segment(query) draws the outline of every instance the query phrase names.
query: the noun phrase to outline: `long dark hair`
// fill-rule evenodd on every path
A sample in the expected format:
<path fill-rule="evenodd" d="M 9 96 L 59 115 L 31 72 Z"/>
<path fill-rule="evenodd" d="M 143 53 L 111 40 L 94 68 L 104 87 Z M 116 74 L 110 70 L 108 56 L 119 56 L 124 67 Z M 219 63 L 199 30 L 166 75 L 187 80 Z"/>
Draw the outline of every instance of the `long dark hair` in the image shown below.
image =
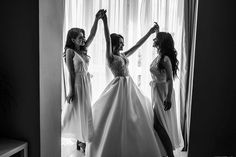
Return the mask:
<path fill-rule="evenodd" d="M 156 41 L 158 46 L 159 46 L 160 50 L 160 54 L 161 56 L 159 65 L 158 63 L 158 67 L 161 71 L 162 70 L 164 69 L 163 62 L 165 56 L 168 56 L 171 62 L 173 74 L 174 79 L 176 76 L 177 78 L 177 74 L 178 66 L 179 62 L 177 58 L 177 52 L 174 46 L 174 41 L 170 33 L 166 32 L 159 32 L 157 35 L 157 41 Z"/>
<path fill-rule="evenodd" d="M 85 38 L 85 31 L 83 29 L 79 28 L 72 28 L 68 31 L 67 36 L 66 43 L 64 48 L 63 57 L 65 57 L 66 48 L 67 49 L 69 48 L 77 52 L 76 48 L 75 50 L 75 45 L 73 41 L 72 40 L 72 39 L 76 39 L 80 32 L 82 32 L 82 33 Z M 87 48 L 84 46 L 80 46 L 80 51 L 85 51 L 87 52 Z M 85 53 L 86 56 L 91 57 L 86 54 L 88 53 Z"/>
<path fill-rule="evenodd" d="M 113 52 L 113 47 L 115 47 L 115 51 L 119 46 L 119 40 L 120 38 L 124 39 L 122 35 L 114 33 L 112 33 L 111 35 L 110 33 L 111 40 L 112 50 Z"/>
<path fill-rule="evenodd" d="M 66 44 L 65 45 L 65 49 L 68 48 L 75 50 L 75 45 L 73 41 L 72 40 L 72 39 L 76 39 L 80 32 L 82 32 L 82 33 L 85 38 L 85 31 L 83 29 L 77 28 L 72 28 L 68 31 L 67 35 Z"/>

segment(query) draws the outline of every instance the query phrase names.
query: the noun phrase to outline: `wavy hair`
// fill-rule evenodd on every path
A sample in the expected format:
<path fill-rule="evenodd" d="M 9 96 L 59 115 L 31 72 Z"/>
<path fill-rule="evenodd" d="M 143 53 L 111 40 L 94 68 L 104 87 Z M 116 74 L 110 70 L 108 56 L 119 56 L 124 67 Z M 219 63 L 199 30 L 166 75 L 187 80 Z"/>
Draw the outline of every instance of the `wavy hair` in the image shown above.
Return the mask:
<path fill-rule="evenodd" d="M 115 48 L 116 50 L 118 46 L 119 48 L 119 40 L 120 38 L 124 39 L 122 35 L 114 33 L 110 34 L 112 49 L 112 51 L 114 46 Z"/>
<path fill-rule="evenodd" d="M 65 49 L 68 48 L 75 50 L 75 46 L 73 41 L 72 40 L 72 39 L 76 39 L 80 32 L 82 32 L 82 33 L 85 38 L 85 31 L 83 29 L 77 28 L 72 28 L 68 31 L 67 35 L 66 44 L 65 45 Z"/>
<path fill-rule="evenodd" d="M 72 39 L 76 39 L 80 32 L 82 32 L 82 33 L 85 38 L 85 31 L 83 29 L 79 28 L 72 28 L 68 31 L 67 35 L 66 42 L 64 49 L 63 55 L 65 58 L 65 54 L 66 50 L 67 49 L 69 48 L 74 50 L 75 51 L 76 51 L 74 41 L 73 43 Z M 87 53 L 87 48 L 84 46 L 80 46 L 80 50 L 82 51 L 86 51 Z M 89 57 L 87 54 L 86 55 Z"/>
<path fill-rule="evenodd" d="M 159 69 L 162 70 L 164 69 L 163 62 L 164 57 L 167 56 L 170 58 L 171 63 L 172 67 L 173 75 L 174 78 L 177 77 L 177 73 L 178 67 L 179 62 L 177 58 L 177 52 L 174 46 L 174 41 L 170 33 L 166 32 L 159 32 L 157 35 L 157 42 L 156 40 L 158 47 L 159 45 L 161 57 L 160 62 L 160 64 L 158 64 Z"/>

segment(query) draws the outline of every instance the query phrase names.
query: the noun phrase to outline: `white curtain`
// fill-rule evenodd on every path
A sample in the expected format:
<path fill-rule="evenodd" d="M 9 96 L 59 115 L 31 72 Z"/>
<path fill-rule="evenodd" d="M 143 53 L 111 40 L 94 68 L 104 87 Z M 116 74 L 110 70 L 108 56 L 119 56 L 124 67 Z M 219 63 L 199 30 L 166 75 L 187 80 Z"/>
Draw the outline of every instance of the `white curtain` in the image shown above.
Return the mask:
<path fill-rule="evenodd" d="M 182 33 L 183 35 L 184 13 L 184 0 L 65 0 L 64 34 L 64 43 L 65 41 L 67 32 L 70 28 L 75 27 L 83 28 L 87 38 L 93 24 L 96 14 L 99 9 L 107 9 L 108 22 L 110 33 L 116 32 L 124 36 L 124 50 L 126 50 L 133 46 L 140 38 L 146 34 L 149 29 L 153 26 L 154 22 L 158 23 L 160 27 L 160 31 L 166 31 L 171 33 L 175 42 L 175 47 L 178 53 L 178 59 L 182 64 L 181 57 L 183 41 Z M 88 55 L 91 56 L 89 71 L 93 76 L 92 79 L 92 89 L 93 97 L 92 104 L 97 100 L 107 84 L 111 81 L 113 77 L 109 69 L 106 65 L 105 52 L 105 40 L 102 20 L 99 20 L 98 27 L 96 35 L 92 43 L 88 49 Z M 156 50 L 152 46 L 154 34 L 134 53 L 129 59 L 130 62 L 129 67 L 130 74 L 138 86 L 147 97 L 151 98 L 151 90 L 149 84 L 151 78 L 149 68 L 151 62 L 156 55 Z M 177 112 L 178 126 L 180 127 L 181 123 L 180 122 L 180 84 L 179 78 L 175 79 L 174 84 L 177 106 Z M 62 102 L 64 102 L 65 98 L 66 81 L 68 74 L 65 67 L 65 64 L 63 64 Z M 180 76 L 181 72 L 180 70 L 178 74 Z"/>
<path fill-rule="evenodd" d="M 183 49 L 180 57 L 181 57 L 180 69 L 181 73 L 180 78 L 180 83 L 179 83 L 181 88 L 179 88 L 180 92 L 179 93 L 180 115 L 181 127 L 184 139 L 184 151 L 187 151 L 189 146 L 190 121 L 191 116 L 192 100 L 193 81 L 195 54 L 196 35 L 197 27 L 198 4 L 198 0 L 185 0 L 184 3 L 184 30 L 182 36 L 183 37 L 182 48 Z"/>
<path fill-rule="evenodd" d="M 178 53 L 179 66 L 178 77 L 174 80 L 174 85 L 176 97 L 177 109 L 177 117 L 179 120 L 179 126 L 181 125 L 185 142 L 185 150 L 187 150 L 189 133 L 191 110 L 192 85 L 194 65 L 195 43 L 197 8 L 198 0 L 114 0 L 65 0 L 64 35 L 64 43 L 65 41 L 67 32 L 70 28 L 75 27 L 84 28 L 87 38 L 94 21 L 96 12 L 100 9 L 107 9 L 108 23 L 110 29 L 110 33 L 116 32 L 124 36 L 124 50 L 126 50 L 133 46 L 153 25 L 154 21 L 158 22 L 161 31 L 166 31 L 171 33 L 175 43 L 175 47 Z M 110 71 L 106 65 L 105 54 L 105 41 L 102 21 L 99 21 L 97 33 L 93 41 L 88 50 L 88 53 L 91 57 L 89 69 L 90 72 L 93 76 L 92 81 L 93 103 L 95 102 L 107 84 L 113 77 Z M 156 36 L 152 35 L 137 51 L 129 59 L 130 63 L 129 68 L 130 74 L 138 86 L 146 96 L 150 98 L 150 88 L 149 84 L 150 78 L 149 65 L 156 55 L 156 51 L 152 46 L 152 39 Z M 65 67 L 64 61 L 63 60 L 62 75 L 62 105 L 65 99 L 66 80 L 68 74 Z"/>
<path fill-rule="evenodd" d="M 181 47 L 183 26 L 183 7 L 184 3 L 183 0 L 65 0 L 65 9 L 64 32 L 64 42 L 65 40 L 67 31 L 73 27 L 83 28 L 86 33 L 86 37 L 88 36 L 91 28 L 94 21 L 96 12 L 100 9 L 107 9 L 108 22 L 110 30 L 110 33 L 116 32 L 124 36 L 124 50 L 126 50 L 134 45 L 153 25 L 156 20 L 160 26 L 160 31 L 167 31 L 172 34 L 175 42 L 175 47 L 180 54 Z M 91 58 L 89 69 L 90 72 L 93 76 L 92 80 L 93 94 L 93 102 L 96 101 L 102 91 L 106 85 L 113 77 L 110 71 L 106 65 L 105 54 L 105 41 L 102 21 L 99 21 L 97 33 L 93 41 L 88 50 L 88 53 Z M 149 84 L 151 77 L 150 78 L 149 65 L 156 55 L 156 51 L 152 46 L 152 40 L 156 35 L 152 35 L 141 48 L 138 49 L 136 53 L 129 58 L 130 62 L 129 66 L 130 74 L 136 83 L 146 96 L 150 98 L 150 88 Z M 175 81 L 176 98 L 178 98 L 179 80 L 178 77 Z"/>

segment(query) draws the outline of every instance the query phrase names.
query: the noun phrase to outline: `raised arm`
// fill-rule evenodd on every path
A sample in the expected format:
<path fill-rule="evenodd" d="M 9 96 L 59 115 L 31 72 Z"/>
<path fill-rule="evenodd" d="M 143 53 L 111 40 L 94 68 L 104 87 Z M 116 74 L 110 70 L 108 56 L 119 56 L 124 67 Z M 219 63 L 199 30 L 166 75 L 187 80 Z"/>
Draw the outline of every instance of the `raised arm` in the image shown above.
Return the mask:
<path fill-rule="evenodd" d="M 106 57 L 109 63 L 111 63 L 112 59 L 113 59 L 112 48 L 110 34 L 107 21 L 107 16 L 105 13 L 103 17 L 102 20 L 103 18 L 104 27 L 104 31 L 106 43 Z"/>
<path fill-rule="evenodd" d="M 97 31 L 97 27 L 99 19 L 103 17 L 102 16 L 104 11 L 105 10 L 101 9 L 97 12 L 95 19 L 95 20 L 91 29 L 90 34 L 88 38 L 85 43 L 85 47 L 88 47 L 92 42 L 94 38 Z"/>
<path fill-rule="evenodd" d="M 131 48 L 125 52 L 123 53 L 128 57 L 134 53 L 148 38 L 153 32 L 154 34 L 156 30 L 159 30 L 159 26 L 156 24 L 145 34 L 147 35 L 145 35 Z"/>

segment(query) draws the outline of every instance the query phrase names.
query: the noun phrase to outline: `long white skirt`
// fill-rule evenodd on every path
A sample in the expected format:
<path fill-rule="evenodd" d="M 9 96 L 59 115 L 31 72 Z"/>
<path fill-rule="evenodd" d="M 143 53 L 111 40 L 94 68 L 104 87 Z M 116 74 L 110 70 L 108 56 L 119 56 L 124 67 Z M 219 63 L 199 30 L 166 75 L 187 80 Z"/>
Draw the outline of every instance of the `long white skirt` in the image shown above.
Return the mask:
<path fill-rule="evenodd" d="M 88 142 L 92 140 L 93 136 L 93 122 L 91 104 L 91 96 L 92 98 L 91 85 L 90 77 L 89 73 L 78 73 L 77 75 L 76 73 L 75 84 L 75 95 L 74 99 L 70 104 L 66 103 L 65 104 L 62 111 L 62 137 L 69 138 L 74 138 L 82 142 Z"/>
<path fill-rule="evenodd" d="M 92 108 L 94 120 L 94 137 L 91 143 L 87 144 L 86 156 L 89 157 L 153 157 L 159 157 L 165 155 L 165 152 L 163 147 L 158 136 L 154 133 L 153 124 L 153 112 L 152 107 L 150 102 L 140 91 L 133 81 L 131 77 L 115 77 L 111 82 L 105 89 L 98 100 L 95 103 Z"/>
<path fill-rule="evenodd" d="M 152 101 L 154 107 L 154 111 L 156 112 L 158 118 L 161 122 L 166 130 L 170 138 L 174 149 L 180 148 L 183 147 L 184 144 L 182 135 L 180 127 L 178 125 L 176 110 L 175 93 L 174 89 L 173 88 L 171 102 L 172 104 L 171 109 L 167 111 L 164 110 L 164 100 L 166 99 L 168 90 L 168 83 L 166 82 L 161 82 L 153 81 L 150 83 L 151 87 Z"/>

